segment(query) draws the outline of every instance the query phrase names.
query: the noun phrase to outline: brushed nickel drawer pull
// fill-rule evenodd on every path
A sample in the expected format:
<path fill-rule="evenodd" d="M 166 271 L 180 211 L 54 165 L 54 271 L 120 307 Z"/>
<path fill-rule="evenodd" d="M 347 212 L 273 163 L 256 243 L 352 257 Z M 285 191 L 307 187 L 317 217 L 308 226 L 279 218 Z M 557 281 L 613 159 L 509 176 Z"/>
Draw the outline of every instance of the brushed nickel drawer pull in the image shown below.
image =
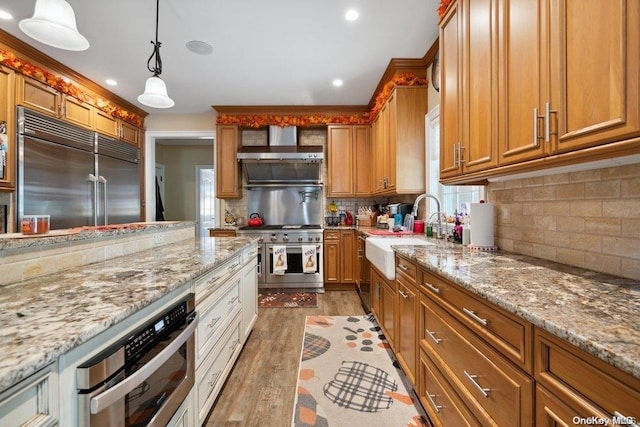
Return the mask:
<path fill-rule="evenodd" d="M 215 318 L 208 324 L 207 323 L 207 328 L 212 329 L 221 319 L 220 315 L 219 317 Z"/>
<path fill-rule="evenodd" d="M 464 371 L 463 371 L 465 375 L 473 384 L 484 396 L 484 397 L 488 398 L 491 390 L 486 388 L 481 387 L 479 383 L 477 381 L 477 375 L 473 375 L 469 374 L 466 370 Z"/>
<path fill-rule="evenodd" d="M 402 264 L 398 264 L 399 269 L 400 268 L 404 271 L 409 271 L 409 268 L 406 266 Z"/>
<path fill-rule="evenodd" d="M 400 290 L 398 291 L 401 296 L 405 299 L 409 298 L 409 295 Z"/>
<path fill-rule="evenodd" d="M 427 392 L 425 392 L 425 395 L 436 412 L 439 413 L 442 408 L 442 405 L 437 405 L 434 399 L 435 399 L 436 395 L 435 394 L 431 394 Z"/>
<path fill-rule="evenodd" d="M 434 285 L 431 284 L 427 282 L 423 282 L 423 285 L 429 289 L 433 292 L 437 294 L 438 294 L 442 291 Z"/>
<path fill-rule="evenodd" d="M 434 341 L 436 345 L 439 345 L 442 340 L 443 339 L 438 339 L 435 335 L 435 333 L 430 331 L 427 329 L 425 329 L 425 333 Z"/>
<path fill-rule="evenodd" d="M 463 308 L 463 312 L 465 313 L 474 320 L 486 327 L 487 325 L 488 327 L 488 320 L 484 319 L 480 317 L 473 311 L 466 308 Z"/>
<path fill-rule="evenodd" d="M 624 415 L 618 411 L 614 411 L 614 425 L 626 425 L 632 427 L 639 427 L 639 424 L 636 423 L 636 418 L 634 417 L 629 417 Z"/>

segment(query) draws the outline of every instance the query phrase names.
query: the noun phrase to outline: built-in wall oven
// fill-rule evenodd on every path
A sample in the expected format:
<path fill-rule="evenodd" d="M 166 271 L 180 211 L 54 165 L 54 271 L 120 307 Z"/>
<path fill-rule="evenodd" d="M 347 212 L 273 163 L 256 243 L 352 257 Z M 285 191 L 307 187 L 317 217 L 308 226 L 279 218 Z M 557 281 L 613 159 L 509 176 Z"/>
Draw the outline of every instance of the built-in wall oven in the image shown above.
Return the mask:
<path fill-rule="evenodd" d="M 80 365 L 77 370 L 77 384 L 79 400 L 79 426 L 100 426 L 118 427 L 141 426 L 165 426 L 188 395 L 194 384 L 195 366 L 195 338 L 194 333 L 197 323 L 193 293 L 168 310 L 154 318 L 132 334 L 97 356 Z"/>

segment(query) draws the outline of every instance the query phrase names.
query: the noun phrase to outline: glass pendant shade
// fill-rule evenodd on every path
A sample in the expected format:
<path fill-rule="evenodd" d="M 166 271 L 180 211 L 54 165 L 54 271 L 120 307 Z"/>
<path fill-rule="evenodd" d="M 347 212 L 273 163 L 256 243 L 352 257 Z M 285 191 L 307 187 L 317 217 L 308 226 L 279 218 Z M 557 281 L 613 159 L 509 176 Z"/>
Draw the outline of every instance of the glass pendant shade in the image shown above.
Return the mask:
<path fill-rule="evenodd" d="M 73 51 L 82 51 L 89 48 L 89 43 L 87 39 L 78 32 L 74 12 L 71 6 L 64 0 L 36 0 L 34 15 L 30 18 L 19 21 L 19 28 L 30 37 L 44 44 L 61 49 Z"/>
<path fill-rule="evenodd" d="M 176 104 L 168 95 L 166 86 L 163 80 L 156 76 L 148 78 L 145 85 L 145 92 L 136 98 L 141 104 L 155 108 L 171 108 Z"/>

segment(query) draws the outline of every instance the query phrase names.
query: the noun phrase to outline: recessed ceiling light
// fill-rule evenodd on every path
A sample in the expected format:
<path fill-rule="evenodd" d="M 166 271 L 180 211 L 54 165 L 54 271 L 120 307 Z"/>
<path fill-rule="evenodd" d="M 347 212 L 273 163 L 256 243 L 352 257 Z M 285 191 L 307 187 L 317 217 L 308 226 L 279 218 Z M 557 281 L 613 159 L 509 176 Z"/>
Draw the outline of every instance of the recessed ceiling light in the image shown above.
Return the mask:
<path fill-rule="evenodd" d="M 187 49 L 197 54 L 204 55 L 210 55 L 213 51 L 213 47 L 209 44 L 202 41 L 194 40 L 186 43 Z"/>
<path fill-rule="evenodd" d="M 13 15 L 6 11 L 2 10 L 0 10 L 0 19 L 7 20 L 11 20 L 13 19 Z"/>
<path fill-rule="evenodd" d="M 118 85 L 117 81 L 113 79 L 108 79 L 107 78 L 106 83 L 111 86 L 115 86 Z"/>
<path fill-rule="evenodd" d="M 359 14 L 356 10 L 352 9 L 350 10 L 348 10 L 345 14 L 345 19 L 349 21 L 354 21 L 358 19 L 359 15 Z"/>
<path fill-rule="evenodd" d="M 332 83 L 335 87 L 339 87 L 343 85 L 343 80 L 339 79 L 334 79 Z"/>

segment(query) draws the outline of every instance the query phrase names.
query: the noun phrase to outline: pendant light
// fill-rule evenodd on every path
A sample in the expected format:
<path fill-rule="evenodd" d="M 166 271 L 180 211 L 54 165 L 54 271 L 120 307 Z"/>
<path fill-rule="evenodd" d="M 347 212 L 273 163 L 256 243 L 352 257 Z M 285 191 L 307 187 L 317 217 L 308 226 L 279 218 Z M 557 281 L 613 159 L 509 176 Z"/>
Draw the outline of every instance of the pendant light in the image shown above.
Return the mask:
<path fill-rule="evenodd" d="M 61 49 L 73 51 L 82 51 L 89 48 L 89 43 L 87 39 L 78 32 L 74 12 L 71 6 L 64 0 L 36 0 L 34 15 L 28 19 L 24 19 L 19 22 L 19 28 L 30 37 L 44 44 Z"/>
<path fill-rule="evenodd" d="M 144 93 L 137 98 L 140 103 L 147 106 L 155 108 L 169 108 L 174 106 L 175 102 L 168 96 L 166 86 L 163 80 L 159 77 L 162 72 L 162 63 L 160 55 L 160 48 L 161 44 L 158 39 L 159 5 L 159 0 L 156 0 L 156 28 L 155 41 L 150 41 L 154 46 L 153 52 L 149 58 L 147 64 L 148 70 L 152 72 L 153 76 L 147 79 Z M 154 60 L 154 67 L 151 67 L 152 60 Z"/>

